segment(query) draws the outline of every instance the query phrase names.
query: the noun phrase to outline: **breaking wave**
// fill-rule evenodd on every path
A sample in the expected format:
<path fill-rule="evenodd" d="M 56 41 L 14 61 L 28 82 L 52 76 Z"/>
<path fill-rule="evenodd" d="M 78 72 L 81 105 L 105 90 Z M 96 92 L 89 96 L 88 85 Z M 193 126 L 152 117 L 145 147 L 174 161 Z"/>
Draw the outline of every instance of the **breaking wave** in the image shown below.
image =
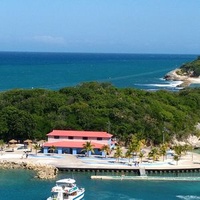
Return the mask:
<path fill-rule="evenodd" d="M 184 195 L 177 195 L 176 197 L 180 199 L 189 200 L 200 200 L 200 196 L 190 195 L 182 196 Z"/>

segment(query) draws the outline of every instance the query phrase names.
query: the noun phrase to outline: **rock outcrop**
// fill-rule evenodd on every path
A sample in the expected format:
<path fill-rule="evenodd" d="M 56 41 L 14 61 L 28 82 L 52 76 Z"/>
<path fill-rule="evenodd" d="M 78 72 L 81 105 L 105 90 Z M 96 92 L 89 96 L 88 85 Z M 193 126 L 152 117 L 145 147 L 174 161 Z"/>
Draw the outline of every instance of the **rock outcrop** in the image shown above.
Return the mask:
<path fill-rule="evenodd" d="M 189 135 L 187 139 L 186 137 L 183 141 L 180 141 L 175 138 L 173 140 L 173 144 L 176 145 L 187 145 L 185 144 L 190 145 L 192 145 L 193 148 L 200 148 L 200 138 L 194 135 L 190 135 L 190 137 Z"/>
<path fill-rule="evenodd" d="M 10 161 L 2 160 L 4 161 L 0 161 L 0 169 L 21 169 L 32 170 L 36 172 L 36 177 L 40 179 L 51 179 L 55 178 L 58 172 L 58 169 L 55 167 L 51 165 L 41 164 L 37 164 L 29 162 L 18 162 Z"/>
<path fill-rule="evenodd" d="M 180 69 L 175 69 L 175 70 L 168 72 L 164 77 L 165 80 L 174 81 L 180 81 L 184 82 L 179 85 L 176 86 L 178 87 L 186 87 L 190 85 L 193 81 L 194 80 L 190 78 L 192 77 L 182 74 L 183 75 L 179 75 Z"/>

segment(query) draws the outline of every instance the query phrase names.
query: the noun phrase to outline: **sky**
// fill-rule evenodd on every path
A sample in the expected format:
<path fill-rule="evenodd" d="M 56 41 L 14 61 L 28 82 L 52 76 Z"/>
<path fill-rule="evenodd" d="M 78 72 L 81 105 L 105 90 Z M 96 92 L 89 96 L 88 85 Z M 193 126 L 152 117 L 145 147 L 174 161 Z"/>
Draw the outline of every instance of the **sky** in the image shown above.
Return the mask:
<path fill-rule="evenodd" d="M 200 50 L 200 0 L 1 0 L 0 5 L 0 51 L 22 51 L 45 52 L 78 52 L 101 53 L 159 53 L 182 54 L 199 54 Z"/>

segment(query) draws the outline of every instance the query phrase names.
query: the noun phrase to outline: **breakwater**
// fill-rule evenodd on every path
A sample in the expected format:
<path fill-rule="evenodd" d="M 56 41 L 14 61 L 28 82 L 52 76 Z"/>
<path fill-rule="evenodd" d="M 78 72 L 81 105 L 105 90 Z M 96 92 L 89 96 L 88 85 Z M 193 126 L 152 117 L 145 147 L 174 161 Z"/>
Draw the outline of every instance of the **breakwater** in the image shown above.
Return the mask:
<path fill-rule="evenodd" d="M 127 176 L 121 175 L 123 176 L 91 176 L 91 179 L 104 180 L 133 180 L 148 181 L 146 180 L 151 181 L 200 181 L 200 177 L 167 177 L 151 176 Z"/>
<path fill-rule="evenodd" d="M 136 176 L 140 175 L 140 168 L 107 168 L 85 167 L 57 167 L 59 171 L 64 172 L 88 172 L 95 175 L 106 175 L 110 174 L 115 175 L 126 175 L 130 176 L 131 175 Z M 185 167 L 181 168 L 176 167 L 178 168 L 145 168 L 145 172 L 147 176 L 152 176 L 156 175 L 157 176 L 170 176 L 174 177 L 187 175 L 189 174 L 191 176 L 200 176 L 200 167 Z"/>
<path fill-rule="evenodd" d="M 4 161 L 0 161 L 0 169 L 21 169 L 32 170 L 36 172 L 36 177 L 40 179 L 51 179 L 55 178 L 58 172 L 58 170 L 55 166 L 44 164 L 28 162 L 24 162 L 10 161 L 2 160 Z"/>

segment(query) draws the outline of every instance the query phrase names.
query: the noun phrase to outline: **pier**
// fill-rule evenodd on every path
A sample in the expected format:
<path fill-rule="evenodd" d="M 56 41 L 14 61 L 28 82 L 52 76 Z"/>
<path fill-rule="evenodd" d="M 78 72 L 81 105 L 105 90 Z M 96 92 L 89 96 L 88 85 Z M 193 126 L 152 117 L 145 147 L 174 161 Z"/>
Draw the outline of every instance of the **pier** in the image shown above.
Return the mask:
<path fill-rule="evenodd" d="M 177 166 L 168 168 L 165 167 L 161 168 L 142 168 L 138 167 L 132 168 L 112 167 L 94 167 L 90 166 L 79 167 L 75 166 L 71 167 L 62 167 L 56 166 L 60 172 L 89 172 L 95 175 L 105 175 L 109 174 L 116 175 L 122 174 L 130 176 L 155 176 L 153 175 L 160 176 L 166 175 L 170 176 L 175 177 L 181 176 L 181 174 L 189 174 L 192 176 L 199 176 L 200 178 L 200 167 L 191 167 L 193 166 L 187 167 L 181 167 Z"/>
<path fill-rule="evenodd" d="M 200 181 L 200 177 L 164 177 L 148 176 L 91 176 L 91 179 L 106 180 L 129 180 L 146 181 Z"/>

